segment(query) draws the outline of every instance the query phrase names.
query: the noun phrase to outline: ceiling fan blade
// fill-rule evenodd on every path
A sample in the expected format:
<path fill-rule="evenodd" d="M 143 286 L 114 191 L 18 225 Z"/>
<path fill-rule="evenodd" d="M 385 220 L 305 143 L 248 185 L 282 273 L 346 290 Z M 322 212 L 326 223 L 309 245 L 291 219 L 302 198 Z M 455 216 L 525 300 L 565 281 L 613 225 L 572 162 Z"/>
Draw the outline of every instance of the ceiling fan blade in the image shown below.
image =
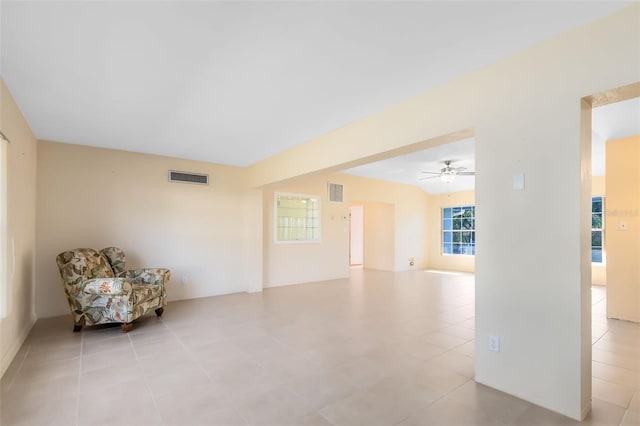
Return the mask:
<path fill-rule="evenodd" d="M 434 174 L 439 175 L 442 173 L 440 172 L 434 172 L 424 171 L 419 172 L 421 173 L 430 174 Z"/>
<path fill-rule="evenodd" d="M 465 170 L 466 170 L 466 167 L 458 167 L 456 168 L 455 169 L 456 173 L 459 174 Z"/>
<path fill-rule="evenodd" d="M 433 176 L 427 177 L 419 178 L 419 180 L 426 180 L 431 179 L 440 178 L 440 177 L 439 173 L 437 176 Z"/>
<path fill-rule="evenodd" d="M 474 176 L 475 174 L 475 172 L 458 172 L 457 175 L 461 175 Z"/>

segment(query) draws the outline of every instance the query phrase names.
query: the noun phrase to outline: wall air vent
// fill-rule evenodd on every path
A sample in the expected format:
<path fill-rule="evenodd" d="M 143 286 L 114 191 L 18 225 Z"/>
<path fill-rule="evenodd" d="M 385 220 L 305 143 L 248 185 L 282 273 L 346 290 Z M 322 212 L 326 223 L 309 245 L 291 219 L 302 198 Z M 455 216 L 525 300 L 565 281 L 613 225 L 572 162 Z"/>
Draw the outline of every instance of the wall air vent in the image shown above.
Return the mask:
<path fill-rule="evenodd" d="M 169 170 L 169 181 L 172 182 L 189 183 L 193 184 L 208 185 L 209 183 L 209 176 L 205 174 L 201 174 L 186 172 L 177 171 Z"/>
<path fill-rule="evenodd" d="M 338 202 L 342 203 L 344 201 L 343 198 L 343 185 L 341 184 L 333 183 L 329 182 L 328 185 L 328 198 L 330 202 Z"/>

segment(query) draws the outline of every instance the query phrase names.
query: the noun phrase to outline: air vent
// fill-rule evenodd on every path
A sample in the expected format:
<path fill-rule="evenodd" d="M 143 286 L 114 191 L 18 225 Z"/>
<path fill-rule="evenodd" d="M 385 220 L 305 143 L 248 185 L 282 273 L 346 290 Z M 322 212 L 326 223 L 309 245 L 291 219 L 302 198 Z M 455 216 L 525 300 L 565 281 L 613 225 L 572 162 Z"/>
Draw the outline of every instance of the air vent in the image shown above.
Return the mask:
<path fill-rule="evenodd" d="M 331 183 L 329 181 L 328 186 L 328 198 L 330 202 L 338 202 L 342 203 L 344 201 L 343 198 L 343 184 Z"/>
<path fill-rule="evenodd" d="M 209 185 L 209 176 L 205 174 L 200 174 L 185 172 L 175 171 L 169 170 L 169 180 L 172 182 L 188 183 L 205 185 Z"/>

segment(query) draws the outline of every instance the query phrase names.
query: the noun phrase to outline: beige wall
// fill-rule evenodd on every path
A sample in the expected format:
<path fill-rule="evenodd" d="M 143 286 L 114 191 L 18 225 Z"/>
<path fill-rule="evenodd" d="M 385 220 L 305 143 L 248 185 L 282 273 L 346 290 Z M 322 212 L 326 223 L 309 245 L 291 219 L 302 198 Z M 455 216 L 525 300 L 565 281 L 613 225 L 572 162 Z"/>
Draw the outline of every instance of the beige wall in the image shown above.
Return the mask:
<path fill-rule="evenodd" d="M 640 135 L 628 138 L 606 141 L 606 169 L 607 173 L 606 188 L 606 236 L 605 241 L 607 260 L 607 317 L 640 322 Z M 621 229 L 625 224 L 627 229 Z"/>
<path fill-rule="evenodd" d="M 262 218 L 260 191 L 245 189 L 243 169 L 200 162 L 57 143 L 39 141 L 36 291 L 36 311 L 39 317 L 69 314 L 54 258 L 59 252 L 78 247 L 102 248 L 113 245 L 121 247 L 127 254 L 128 267 L 166 267 L 172 270 L 172 278 L 168 288 L 169 301 L 260 289 L 255 280 L 261 279 L 261 227 L 254 217 Z M 209 174 L 210 181 L 208 186 L 168 182 L 169 169 Z M 184 276 L 188 283 L 180 284 Z"/>
<path fill-rule="evenodd" d="M 279 185 L 271 186 L 264 189 L 264 260 L 264 287 L 273 287 L 300 283 L 334 279 L 348 276 L 349 267 L 348 256 L 348 219 L 349 211 L 347 203 L 332 203 L 327 200 L 327 175 L 313 178 L 300 180 Z M 274 243 L 275 216 L 274 203 L 274 192 L 294 193 L 319 196 L 321 212 L 321 241 L 308 243 Z"/>
<path fill-rule="evenodd" d="M 442 254 L 441 239 L 442 226 L 441 213 L 442 208 L 455 206 L 470 205 L 475 205 L 475 191 L 462 191 L 462 192 L 428 195 L 427 228 L 431 231 L 427 240 L 427 251 L 429 254 L 427 264 L 428 269 L 459 271 L 475 273 L 475 256 L 454 256 Z M 598 285 L 606 285 L 606 264 L 592 264 L 592 283 Z M 605 176 L 592 176 L 592 196 L 605 196 Z"/>
<path fill-rule="evenodd" d="M 430 195 L 428 199 L 428 229 L 432 230 L 428 243 L 427 249 L 429 254 L 428 265 L 430 269 L 470 272 L 475 272 L 475 256 L 447 255 L 442 254 L 441 234 L 442 230 L 442 208 L 449 207 L 469 205 L 475 205 L 474 191 L 464 191 L 460 192 Z"/>
<path fill-rule="evenodd" d="M 419 188 L 415 186 L 359 177 L 346 174 L 339 174 L 335 181 L 345 184 L 346 201 L 353 205 L 364 205 L 368 203 L 380 203 L 394 205 L 393 221 L 394 225 L 393 234 L 393 270 L 400 271 L 415 269 L 424 269 L 427 265 L 427 257 L 426 242 L 429 237 L 427 226 L 427 217 L 428 195 Z M 409 264 L 409 257 L 415 258 L 415 264 L 412 268 Z M 365 259 L 366 255 L 367 234 L 365 232 Z M 367 215 L 365 210 L 364 217 L 366 227 Z"/>
<path fill-rule="evenodd" d="M 591 268 L 592 280 L 592 284 L 599 285 L 606 285 L 606 258 L 603 264 L 592 263 Z M 605 176 L 593 176 L 591 189 L 592 197 L 599 196 L 606 196 L 605 182 L 606 182 Z M 607 201 L 605 197 L 605 208 Z M 605 216 L 605 221 L 607 220 Z M 605 244 L 606 246 L 606 239 Z"/>
<path fill-rule="evenodd" d="M 581 121 L 586 120 L 581 101 L 582 97 L 636 82 L 640 73 L 640 5 L 635 4 L 618 12 L 407 100 L 252 166 L 250 180 L 255 186 L 357 164 L 377 153 L 389 152 L 456 132 L 474 129 L 476 145 L 476 206 L 478 215 L 476 269 L 476 380 L 575 419 L 582 419 L 590 409 L 591 391 L 590 288 L 591 284 L 589 215 L 591 178 L 590 169 L 590 144 L 583 143 Z M 539 222 L 538 206 L 550 206 L 563 213 L 545 224 L 545 233 L 536 227 L 522 227 L 523 223 Z M 525 172 L 526 186 L 524 191 L 512 191 L 512 176 Z M 487 342 L 490 335 L 499 335 L 502 345 L 501 353 L 489 352 Z M 562 257 L 548 247 L 563 247 Z"/>
<path fill-rule="evenodd" d="M 426 268 L 426 228 L 427 194 L 415 186 L 394 183 L 343 174 L 326 174 L 313 177 L 299 179 L 266 187 L 264 192 L 265 262 L 265 287 L 270 287 L 345 277 L 349 275 L 349 205 L 364 205 L 364 231 L 364 268 L 392 270 L 410 270 L 408 258 L 415 257 L 415 269 Z M 322 239 L 320 243 L 286 244 L 274 243 L 273 231 L 274 225 L 274 192 L 296 193 L 321 196 L 322 206 Z M 330 203 L 327 199 L 327 182 L 341 183 L 344 187 L 344 203 Z M 383 221 L 385 226 L 371 226 L 379 220 Z"/>
<path fill-rule="evenodd" d="M 363 267 L 367 269 L 390 271 L 395 271 L 395 204 L 375 202 L 362 203 L 364 214 L 364 260 Z"/>
<path fill-rule="evenodd" d="M 0 320 L 0 376 L 4 374 L 36 320 L 34 308 L 34 264 L 36 257 L 36 239 L 35 235 L 36 223 L 36 183 L 37 141 L 4 83 L 0 78 L 0 129 L 11 142 L 8 151 L 8 182 L 7 235 L 9 243 L 8 298 L 8 315 Z"/>

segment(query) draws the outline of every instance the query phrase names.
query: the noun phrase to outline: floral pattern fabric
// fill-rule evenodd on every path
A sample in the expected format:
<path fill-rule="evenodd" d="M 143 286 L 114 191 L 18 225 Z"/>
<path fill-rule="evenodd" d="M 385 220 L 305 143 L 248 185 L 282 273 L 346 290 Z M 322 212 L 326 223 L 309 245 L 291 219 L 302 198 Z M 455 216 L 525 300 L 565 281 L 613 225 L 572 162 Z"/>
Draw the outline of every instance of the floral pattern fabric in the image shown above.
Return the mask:
<path fill-rule="evenodd" d="M 95 278 L 84 282 L 82 289 L 83 293 L 90 294 L 122 295 L 131 293 L 132 289 L 132 284 L 123 278 Z"/>
<path fill-rule="evenodd" d="M 117 247 L 110 247 L 100 251 L 84 248 L 67 251 L 59 254 L 56 259 L 75 325 L 91 325 L 116 322 L 128 323 L 152 310 L 164 307 L 167 303 L 165 285 L 170 280 L 170 270 L 161 268 L 132 270 L 128 272 L 125 267 L 125 253 Z"/>
<path fill-rule="evenodd" d="M 126 261 L 124 251 L 119 248 L 115 247 L 107 247 L 100 251 L 107 259 L 112 268 L 115 275 L 119 277 L 127 270 L 125 265 Z"/>

